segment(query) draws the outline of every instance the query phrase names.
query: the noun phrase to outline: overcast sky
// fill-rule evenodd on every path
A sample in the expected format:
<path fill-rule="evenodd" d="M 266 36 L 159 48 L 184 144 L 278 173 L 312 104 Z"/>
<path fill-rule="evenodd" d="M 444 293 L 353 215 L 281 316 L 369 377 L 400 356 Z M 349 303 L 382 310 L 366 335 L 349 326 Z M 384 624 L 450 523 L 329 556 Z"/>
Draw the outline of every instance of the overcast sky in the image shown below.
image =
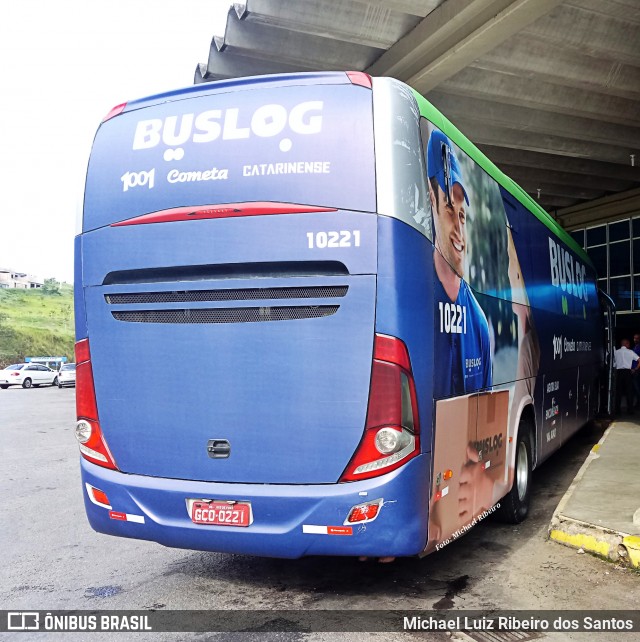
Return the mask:
<path fill-rule="evenodd" d="M 1 104 L 0 117 L 0 266 L 65 281 L 73 281 L 73 239 L 76 232 L 76 218 L 90 146 L 101 119 L 117 103 L 192 84 L 197 62 L 206 62 L 213 33 L 223 34 L 229 0 L 18 0 L 4 3 L 0 25 Z"/>

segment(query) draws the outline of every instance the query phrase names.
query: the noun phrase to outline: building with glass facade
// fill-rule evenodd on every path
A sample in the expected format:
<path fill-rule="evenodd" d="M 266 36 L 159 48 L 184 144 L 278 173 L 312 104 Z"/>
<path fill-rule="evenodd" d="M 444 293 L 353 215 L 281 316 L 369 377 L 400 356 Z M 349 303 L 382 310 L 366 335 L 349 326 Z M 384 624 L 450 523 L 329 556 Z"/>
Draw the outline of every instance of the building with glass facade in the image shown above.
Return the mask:
<path fill-rule="evenodd" d="M 617 221 L 586 226 L 569 232 L 576 242 L 586 250 L 597 270 L 599 288 L 609 294 L 616 304 L 617 322 L 617 339 L 627 337 L 631 339 L 633 334 L 640 331 L 640 215 Z"/>

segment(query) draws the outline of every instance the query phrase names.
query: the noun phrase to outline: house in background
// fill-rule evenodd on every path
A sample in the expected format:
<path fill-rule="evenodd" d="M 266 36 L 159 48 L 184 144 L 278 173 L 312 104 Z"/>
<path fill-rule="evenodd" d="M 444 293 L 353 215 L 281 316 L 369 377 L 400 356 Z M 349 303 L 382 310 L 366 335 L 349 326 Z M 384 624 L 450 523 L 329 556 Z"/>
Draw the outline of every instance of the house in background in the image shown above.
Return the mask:
<path fill-rule="evenodd" d="M 10 269 L 0 268 L 0 288 L 19 288 L 24 289 L 41 288 L 44 283 L 42 279 L 26 273 L 20 272 Z"/>

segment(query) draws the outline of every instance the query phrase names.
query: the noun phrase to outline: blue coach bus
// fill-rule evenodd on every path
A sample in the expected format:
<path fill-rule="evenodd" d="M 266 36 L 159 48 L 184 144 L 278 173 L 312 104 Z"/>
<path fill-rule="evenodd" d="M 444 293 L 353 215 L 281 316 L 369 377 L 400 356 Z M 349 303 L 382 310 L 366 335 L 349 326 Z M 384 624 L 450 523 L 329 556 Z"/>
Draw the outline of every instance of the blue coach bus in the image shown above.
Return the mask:
<path fill-rule="evenodd" d="M 434 551 L 495 509 L 513 523 L 527 517 L 532 470 L 596 413 L 606 346 L 595 272 L 586 254 L 540 208 L 420 95 L 399 81 L 355 73 L 332 72 L 236 79 L 196 86 L 117 106 L 98 128 L 87 170 L 82 231 L 76 238 L 77 427 L 85 505 L 91 527 L 100 532 L 186 548 L 293 558 L 308 555 L 411 556 Z"/>

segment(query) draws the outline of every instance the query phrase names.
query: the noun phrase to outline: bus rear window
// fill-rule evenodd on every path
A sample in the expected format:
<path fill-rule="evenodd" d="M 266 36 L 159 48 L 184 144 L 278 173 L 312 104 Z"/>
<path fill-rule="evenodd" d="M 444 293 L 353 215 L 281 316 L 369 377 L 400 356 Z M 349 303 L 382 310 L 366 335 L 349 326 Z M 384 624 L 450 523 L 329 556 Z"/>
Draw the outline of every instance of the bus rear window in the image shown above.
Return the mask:
<path fill-rule="evenodd" d="M 371 90 L 349 84 L 306 84 L 301 86 L 262 87 L 217 93 L 203 90 L 202 94 L 191 92 L 183 98 L 125 112 L 101 125 L 96 136 L 88 168 L 85 196 L 83 230 L 87 231 L 138 215 L 179 206 L 259 201 L 299 203 L 362 211 L 376 211 Z"/>

